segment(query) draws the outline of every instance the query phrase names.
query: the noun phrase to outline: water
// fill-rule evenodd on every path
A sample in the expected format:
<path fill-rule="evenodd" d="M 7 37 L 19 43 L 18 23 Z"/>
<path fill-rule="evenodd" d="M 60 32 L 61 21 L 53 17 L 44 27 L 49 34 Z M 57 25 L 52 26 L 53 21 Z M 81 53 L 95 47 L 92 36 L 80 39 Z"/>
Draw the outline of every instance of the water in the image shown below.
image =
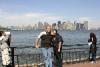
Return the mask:
<path fill-rule="evenodd" d="M 82 48 L 86 47 L 90 48 L 89 47 L 88 45 L 84 45 L 85 44 L 89 43 L 88 42 L 88 40 L 90 32 L 94 32 L 96 34 L 98 41 L 99 44 L 100 42 L 100 35 L 99 37 L 100 31 L 71 31 L 61 30 L 63 31 L 58 31 L 58 33 L 62 36 L 64 41 L 64 45 L 70 45 L 68 46 L 72 45 L 70 48 L 73 48 L 71 47 L 76 48 L 74 47 L 78 48 L 76 47 L 81 48 L 82 47 Z M 42 30 L 27 30 L 23 31 L 11 31 L 12 37 L 11 46 L 18 47 L 30 46 L 34 46 L 35 42 L 35 41 L 37 38 L 37 37 Z M 18 53 L 16 54 L 21 53 L 19 54 L 25 53 L 23 54 L 27 53 L 25 54 L 29 53 L 27 54 L 32 54 L 36 52 L 39 52 L 41 50 L 37 49 L 38 50 L 31 48 L 25 48 L 23 49 L 16 49 L 16 53 L 14 54 Z M 76 45 L 77 44 L 84 44 L 82 45 L 84 46 L 80 46 Z M 62 47 L 64 48 L 68 48 L 70 47 Z"/>
<path fill-rule="evenodd" d="M 63 31 L 58 31 L 60 35 L 61 33 L 61 37 L 62 36 L 64 40 L 64 44 L 67 45 L 81 44 L 87 44 L 88 42 L 88 40 L 90 32 L 94 32 L 96 35 L 98 40 L 98 44 L 100 42 L 100 38 L 99 34 L 100 36 L 100 31 L 71 31 L 61 30 Z M 38 35 L 41 31 L 42 30 L 27 30 L 29 31 L 25 30 L 27 31 L 11 31 L 12 37 L 11 47 L 12 46 L 19 46 L 17 47 L 22 46 L 34 46 L 35 41 Z"/>
<path fill-rule="evenodd" d="M 64 45 L 70 45 L 68 46 L 73 45 L 75 46 L 70 46 L 74 48 L 77 47 L 75 48 L 80 47 L 80 48 L 83 47 L 82 48 L 86 47 L 90 47 L 88 45 L 84 45 L 85 44 L 89 43 L 88 42 L 88 40 L 90 32 L 94 32 L 96 34 L 98 41 L 99 44 L 100 42 L 100 38 L 99 34 L 100 36 L 100 31 L 71 31 L 61 30 L 63 31 L 58 31 L 58 33 L 62 36 L 64 41 Z M 18 47 L 30 46 L 34 46 L 35 42 L 35 41 L 37 38 L 37 37 L 42 30 L 26 30 L 24 31 L 11 31 L 12 36 L 11 45 L 11 46 Z M 16 50 L 17 54 L 20 53 L 20 54 L 23 53 L 29 53 L 30 54 L 37 51 L 40 51 L 32 48 L 26 48 L 24 49 L 20 50 L 22 49 L 18 50 L 20 49 Z M 84 46 L 76 46 L 76 44 L 77 44 L 84 44 L 82 45 Z M 68 47 L 62 47 L 65 48 L 70 48 Z"/>
<path fill-rule="evenodd" d="M 94 32 L 95 33 L 97 37 L 98 43 L 100 43 L 100 31 L 71 31 L 61 30 L 63 31 L 58 31 L 61 36 L 62 36 L 64 41 L 64 45 L 74 45 L 70 47 L 88 47 L 86 46 L 90 47 L 88 45 L 82 46 L 76 46 L 76 44 L 87 44 L 88 42 L 88 40 L 90 32 Z M 38 35 L 42 30 L 26 30 L 24 31 L 11 31 L 12 36 L 11 39 L 12 39 L 11 42 L 11 46 L 14 47 L 19 47 L 30 46 L 34 46 L 35 42 L 36 39 Z M 17 54 L 21 55 L 19 58 L 20 64 L 25 63 L 27 61 L 30 63 L 36 62 L 36 60 L 35 62 L 36 58 L 32 56 L 36 56 L 37 58 L 37 55 L 34 55 L 38 52 L 41 53 L 41 50 L 39 49 L 33 48 L 35 49 L 31 48 L 27 48 L 21 49 L 16 48 L 15 53 L 16 56 Z M 98 49 L 98 56 L 100 56 L 100 53 Z M 65 57 L 63 58 L 68 58 L 65 54 Z M 35 54 L 31 56 L 31 55 L 28 54 Z M 1 63 L 1 59 L 0 57 L 0 61 Z M 86 55 L 88 55 L 87 52 Z M 33 60 L 34 58 L 34 62 Z"/>

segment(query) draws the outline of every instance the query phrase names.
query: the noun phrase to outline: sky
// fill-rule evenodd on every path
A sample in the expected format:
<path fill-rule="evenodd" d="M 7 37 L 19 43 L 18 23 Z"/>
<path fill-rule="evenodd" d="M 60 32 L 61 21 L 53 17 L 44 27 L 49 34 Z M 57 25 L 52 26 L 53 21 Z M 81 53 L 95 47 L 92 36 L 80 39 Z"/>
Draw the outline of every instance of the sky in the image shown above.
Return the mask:
<path fill-rule="evenodd" d="M 89 28 L 96 28 L 100 27 L 100 0 L 0 0 L 0 25 L 5 26 L 10 26 L 14 25 L 13 26 L 25 24 L 23 25 L 32 24 L 39 22 L 39 21 L 44 22 L 53 23 L 59 21 L 59 20 L 63 22 L 64 21 L 68 21 L 68 20 L 73 22 L 74 21 L 88 21 L 89 23 Z"/>

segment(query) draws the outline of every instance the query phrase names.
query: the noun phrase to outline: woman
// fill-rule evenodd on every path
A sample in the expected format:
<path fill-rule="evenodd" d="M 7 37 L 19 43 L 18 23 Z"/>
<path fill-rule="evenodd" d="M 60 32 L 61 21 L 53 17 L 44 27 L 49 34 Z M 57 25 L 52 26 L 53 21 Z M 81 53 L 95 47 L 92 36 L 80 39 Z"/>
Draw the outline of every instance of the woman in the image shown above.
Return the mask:
<path fill-rule="evenodd" d="M 2 31 L 0 31 L 0 46 L 2 58 L 2 63 L 3 67 L 11 67 L 10 62 L 11 64 L 9 53 L 9 47 L 6 42 L 8 39 L 9 38 L 5 36 L 7 35 Z"/>
<path fill-rule="evenodd" d="M 54 54 L 54 60 L 56 64 L 56 67 L 62 67 L 62 58 L 61 54 L 62 52 L 62 48 L 63 40 L 61 35 L 59 34 L 58 33 L 56 29 L 54 29 L 51 33 L 52 37 L 53 35 L 52 42 Z"/>
<path fill-rule="evenodd" d="M 90 37 L 88 41 L 90 44 L 90 46 L 89 57 L 89 59 L 91 54 L 92 56 L 93 57 L 89 60 L 93 62 L 90 63 L 96 63 L 96 53 L 97 49 L 96 46 L 97 40 L 96 35 L 92 32 L 91 34 L 90 32 Z"/>

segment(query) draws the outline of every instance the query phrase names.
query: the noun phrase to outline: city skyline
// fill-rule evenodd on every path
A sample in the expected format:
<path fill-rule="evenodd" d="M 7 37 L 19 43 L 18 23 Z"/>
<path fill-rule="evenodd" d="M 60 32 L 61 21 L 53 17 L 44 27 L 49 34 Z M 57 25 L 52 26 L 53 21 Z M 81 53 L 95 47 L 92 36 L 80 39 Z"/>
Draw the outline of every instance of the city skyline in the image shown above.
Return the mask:
<path fill-rule="evenodd" d="M 99 13 L 100 15 L 100 8 L 99 10 L 100 5 L 100 1 L 98 0 L 74 0 L 76 1 L 72 0 L 0 0 L 0 25 L 5 26 L 14 26 L 23 24 L 24 25 L 36 23 L 40 21 L 41 22 L 55 23 L 56 22 L 60 20 L 61 21 L 65 21 L 70 20 L 71 22 L 76 21 L 88 21 L 89 25 L 89 28 L 96 28 L 100 27 L 100 22 L 99 17 L 100 19 Z"/>
<path fill-rule="evenodd" d="M 39 22 L 36 24 L 22 25 L 15 26 L 11 26 L 7 27 L 8 29 L 15 30 L 43 30 L 46 26 L 51 25 L 52 29 L 63 30 L 81 30 L 81 31 L 85 30 L 89 30 L 88 27 L 88 21 L 83 21 L 79 23 L 80 22 L 74 21 L 74 23 L 70 22 L 72 21 L 67 21 L 61 22 L 63 21 L 58 21 L 58 22 L 50 24 L 47 22 Z"/>

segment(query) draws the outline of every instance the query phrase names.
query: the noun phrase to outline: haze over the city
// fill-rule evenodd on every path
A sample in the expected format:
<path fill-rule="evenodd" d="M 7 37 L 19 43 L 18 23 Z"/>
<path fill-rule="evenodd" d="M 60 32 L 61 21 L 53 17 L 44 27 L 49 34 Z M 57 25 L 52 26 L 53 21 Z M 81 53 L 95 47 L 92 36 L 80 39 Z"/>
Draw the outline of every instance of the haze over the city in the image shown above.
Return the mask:
<path fill-rule="evenodd" d="M 89 22 L 89 29 L 92 28 L 99 28 L 100 26 L 100 14 L 99 16 L 100 12 L 100 0 L 0 0 L 0 25 L 3 26 L 14 26 L 24 24 L 24 25 L 37 23 L 37 22 L 41 21 L 42 22 L 54 23 L 60 20 L 60 21 L 64 22 L 62 21 L 72 21 L 70 22 L 79 21 L 84 21 L 84 20 Z"/>

